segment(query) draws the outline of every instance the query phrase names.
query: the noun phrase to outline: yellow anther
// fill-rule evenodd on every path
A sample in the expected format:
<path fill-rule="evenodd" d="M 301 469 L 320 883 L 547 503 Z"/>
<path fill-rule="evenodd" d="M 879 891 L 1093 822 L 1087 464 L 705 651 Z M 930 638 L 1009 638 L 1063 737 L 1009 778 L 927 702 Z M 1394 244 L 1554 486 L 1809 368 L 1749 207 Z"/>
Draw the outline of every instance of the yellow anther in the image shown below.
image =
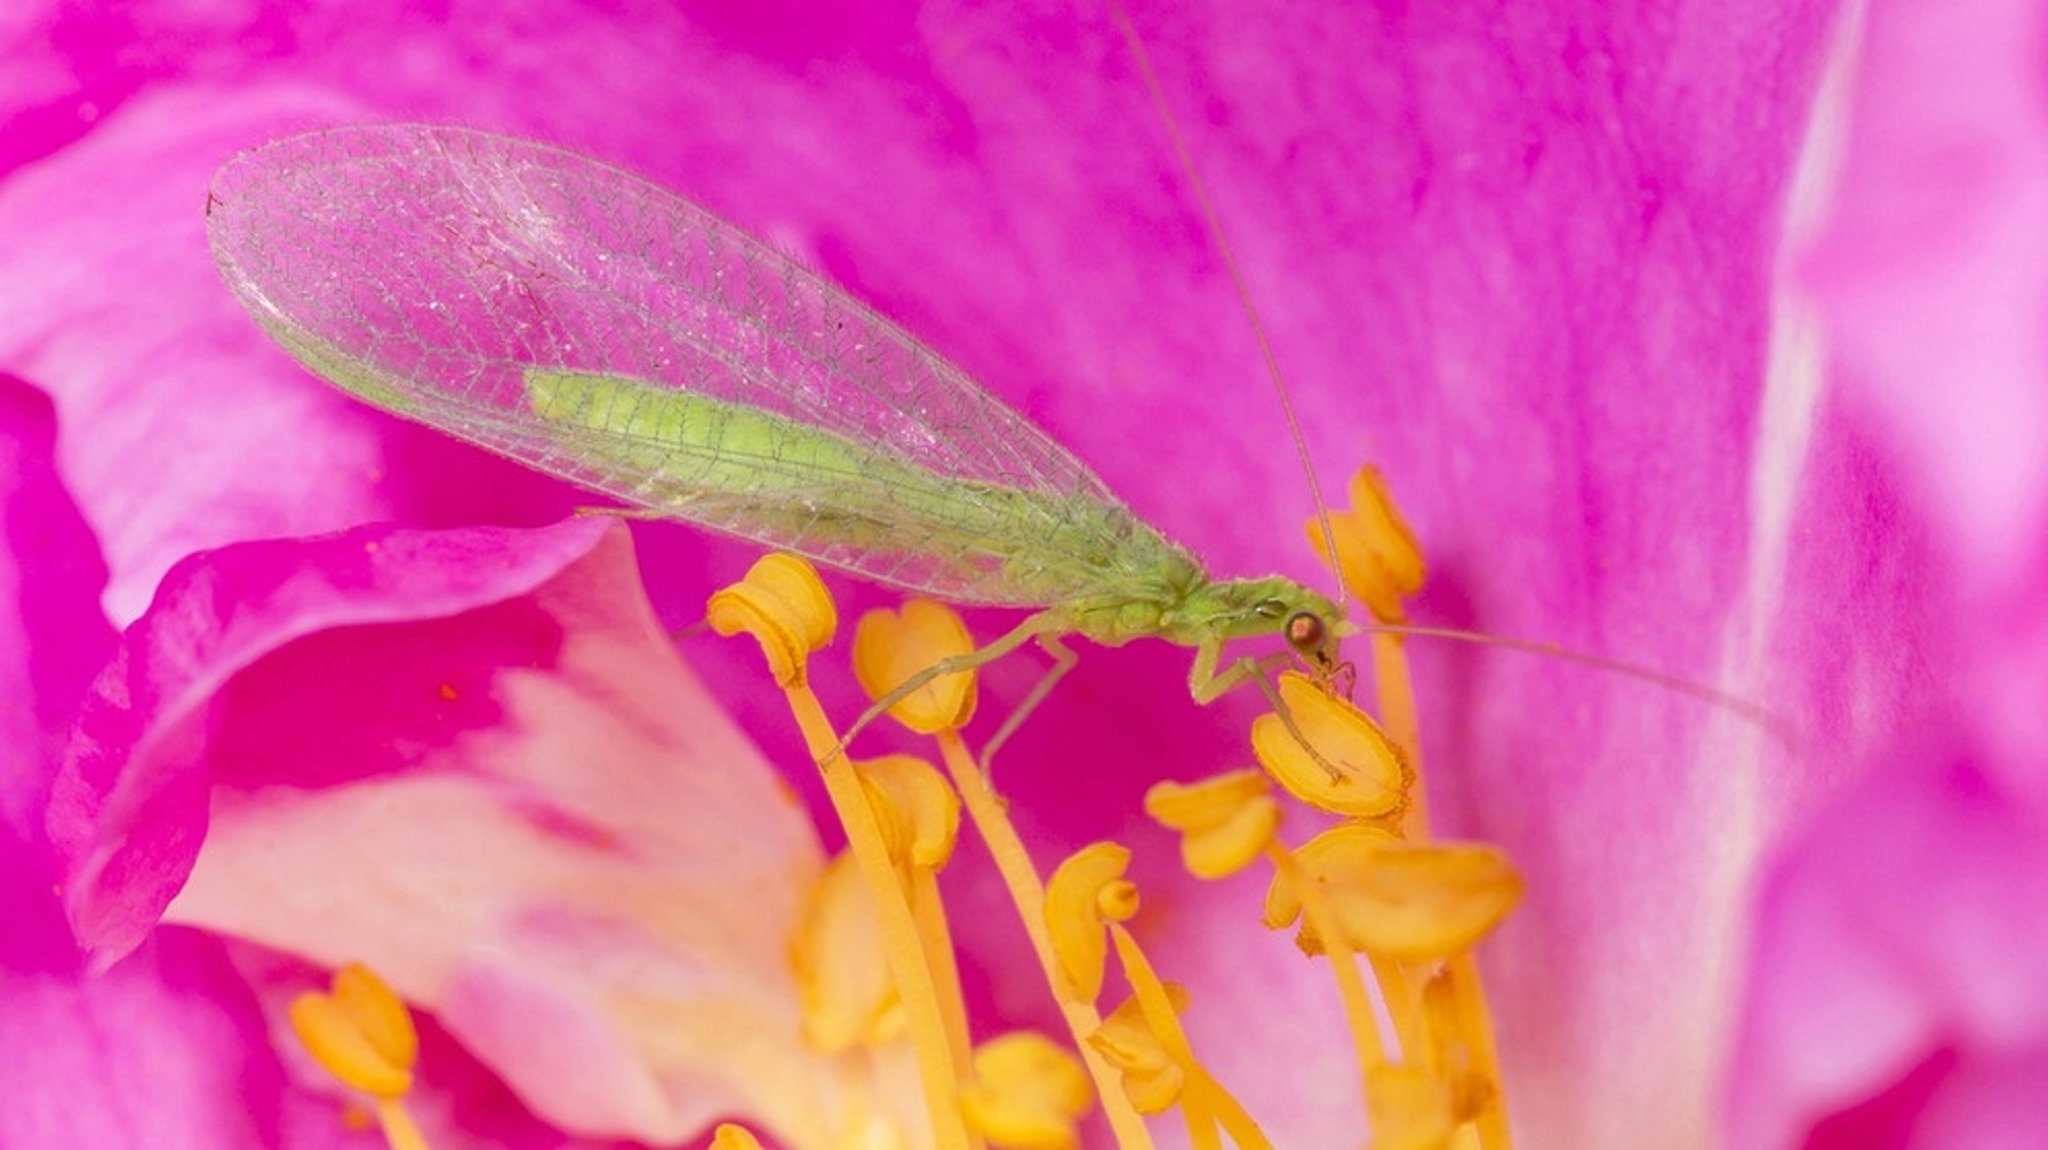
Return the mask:
<path fill-rule="evenodd" d="M 807 656 L 830 642 L 836 630 L 837 618 L 834 602 L 814 568 L 802 558 L 782 553 L 769 553 L 756 562 L 741 581 L 712 594 L 707 604 L 707 622 L 718 634 L 728 637 L 743 631 L 752 634 L 761 645 L 776 682 L 788 688 L 804 683 Z"/>
<path fill-rule="evenodd" d="M 1119 1005 L 1087 1041 L 1121 1075 L 1122 1086 L 1134 1109 L 1143 1114 L 1161 1114 L 1179 1100 L 1186 1083 L 1186 1073 L 1147 1024 L 1142 1009 L 1135 996 Z M 1179 984 L 1169 982 L 1161 984 L 1175 1013 L 1183 1013 L 1187 1006 L 1187 994 Z"/>
<path fill-rule="evenodd" d="M 1408 1066 L 1381 1066 L 1367 1072 L 1368 1104 L 1374 1119 L 1372 1147 L 1376 1150 L 1442 1150 L 1453 1145 L 1452 1141 L 1462 1121 L 1454 1105 L 1455 1091 L 1450 1082 Z"/>
<path fill-rule="evenodd" d="M 1058 867 L 1047 884 L 1045 906 L 1046 926 L 1066 984 L 1063 996 L 1091 1003 L 1100 992 L 1107 952 L 1104 921 L 1120 921 L 1135 912 L 1136 888 L 1122 877 L 1131 857 L 1127 848 L 1112 842 L 1097 842 L 1076 852 Z"/>
<path fill-rule="evenodd" d="M 850 852 L 842 852 L 827 865 L 810 897 L 803 922 L 792 942 L 791 957 L 800 990 L 805 1038 L 820 1051 L 835 1054 L 858 1047 L 874 1048 L 902 1032 L 906 1021 L 886 953 L 874 904 Z"/>
<path fill-rule="evenodd" d="M 1345 823 L 1325 831 L 1294 852 L 1303 869 L 1336 898 L 1341 893 L 1334 888 L 1334 880 L 1350 874 L 1343 860 L 1364 857 L 1377 846 L 1395 844 L 1401 841 L 1393 832 L 1378 826 L 1360 823 Z M 1268 929 L 1282 929 L 1302 918 L 1303 899 L 1293 884 L 1276 875 L 1268 889 L 1263 920 Z M 1309 953 L 1321 953 L 1320 941 Z"/>
<path fill-rule="evenodd" d="M 854 768 L 873 807 L 891 860 L 933 871 L 943 867 L 954 849 L 960 822 L 960 799 L 943 777 L 930 763 L 910 755 L 892 755 L 856 763 Z"/>
<path fill-rule="evenodd" d="M 900 613 L 880 608 L 865 613 L 857 626 L 853 656 L 854 672 L 871 699 L 878 700 L 917 674 L 945 659 L 971 653 L 975 648 L 967 628 L 956 612 L 940 603 L 915 598 L 905 603 Z M 971 670 L 936 677 L 895 704 L 888 713 L 919 734 L 933 734 L 962 727 L 972 715 L 976 704 L 976 676 Z"/>
<path fill-rule="evenodd" d="M 1202 879 L 1219 879 L 1234 873 L 1258 859 L 1277 831 L 1282 811 L 1271 796 L 1268 778 L 1256 770 L 1242 770 L 1222 774 L 1192 785 L 1164 781 L 1149 789 L 1144 800 L 1146 812 L 1157 822 L 1181 833 L 1182 862 L 1189 872 Z"/>
<path fill-rule="evenodd" d="M 1411 962 L 1441 959 L 1465 952 L 1502 920 L 1520 898 L 1523 880 L 1501 850 L 1488 844 L 1436 843 L 1418 844 L 1399 841 L 1380 828 L 1346 823 L 1316 837 L 1297 851 L 1303 867 L 1323 887 L 1352 948 L 1380 957 Z M 1300 915 L 1299 895 L 1277 878 L 1268 894 L 1265 923 L 1277 930 L 1294 922 Z M 1323 953 L 1322 940 L 1305 924 L 1296 942 L 1308 954 Z"/>
<path fill-rule="evenodd" d="M 1361 600 L 1377 620 L 1386 624 L 1405 620 L 1404 600 L 1420 590 L 1426 575 L 1425 563 L 1413 533 L 1393 502 L 1382 474 L 1373 466 L 1365 464 L 1353 478 L 1348 489 L 1352 507 L 1347 511 L 1332 511 L 1329 516 L 1338 551 L 1337 567 L 1347 589 Z M 1327 563 L 1330 559 L 1319 520 L 1310 519 L 1307 529 L 1310 542 Z"/>
<path fill-rule="evenodd" d="M 1397 747 L 1366 714 L 1342 697 L 1335 695 L 1307 676 L 1291 672 L 1280 676 L 1278 690 L 1294 729 L 1277 713 L 1262 715 L 1253 724 L 1252 741 L 1255 754 L 1275 780 L 1297 798 L 1323 810 L 1353 818 L 1393 818 L 1405 807 L 1414 776 Z"/>
<path fill-rule="evenodd" d="M 1105 884 L 1099 888 L 1095 902 L 1097 912 L 1104 923 L 1118 923 L 1127 921 L 1136 915 L 1141 905 L 1140 893 L 1136 885 L 1128 880 L 1119 879 Z"/>
<path fill-rule="evenodd" d="M 762 1145 L 751 1132 L 737 1125 L 725 1123 L 716 1128 L 708 1150 L 763 1150 Z"/>
<path fill-rule="evenodd" d="M 295 997 L 288 1009 L 289 1019 L 300 1042 L 321 1066 L 345 1085 L 379 1098 L 396 1098 L 410 1091 L 413 1079 L 412 1068 L 417 1056 L 417 1035 L 405 1006 L 395 993 L 367 967 L 351 963 L 334 974 L 331 994 L 312 990 Z"/>
<path fill-rule="evenodd" d="M 409 1069 L 416 1063 L 418 1054 L 418 1034 L 408 1009 L 392 988 L 368 967 L 360 963 L 349 963 L 337 970 L 331 978 L 332 996 L 343 1008 L 356 1027 L 388 1063 Z"/>
<path fill-rule="evenodd" d="M 1076 1124 L 1093 1107 L 1094 1097 L 1088 1074 L 1074 1055 L 1036 1032 L 1020 1031 L 1006 1034 L 981 1045 L 973 1055 L 974 1083 L 961 1096 L 971 1126 L 995 1145 L 1026 1150 L 1067 1150 L 1078 1145 Z"/>

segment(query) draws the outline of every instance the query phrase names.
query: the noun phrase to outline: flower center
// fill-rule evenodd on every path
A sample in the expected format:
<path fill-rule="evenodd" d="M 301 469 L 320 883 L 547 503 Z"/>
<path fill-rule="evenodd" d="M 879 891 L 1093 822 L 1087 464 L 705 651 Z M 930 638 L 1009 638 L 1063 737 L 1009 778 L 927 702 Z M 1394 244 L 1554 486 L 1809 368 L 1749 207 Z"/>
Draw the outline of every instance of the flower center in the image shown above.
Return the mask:
<path fill-rule="evenodd" d="M 808 685 L 807 657 L 831 638 L 837 616 L 823 585 L 801 560 L 771 555 L 710 603 L 711 624 L 724 635 L 747 631 L 759 641 L 824 778 L 850 846 L 824 875 L 796 951 L 811 1041 L 828 1051 L 911 1042 L 934 1143 L 941 1148 L 1077 1146 L 1077 1122 L 1097 1103 L 1123 1150 L 1152 1146 L 1145 1118 L 1177 1109 L 1193 1147 L 1268 1145 L 1256 1122 L 1199 1059 L 1179 1019 L 1191 1006 L 1185 990 L 1162 979 L 1131 928 L 1142 908 L 1127 848 L 1109 841 L 1082 848 L 1042 880 L 987 776 L 958 733 L 976 707 L 973 671 L 942 676 L 893 702 L 889 714 L 935 741 L 945 771 L 906 755 L 853 763 Z M 1363 1102 L 1377 1145 L 1510 1147 L 1498 1060 L 1472 950 L 1519 901 L 1522 878 L 1497 847 L 1431 841 L 1422 807 L 1413 697 L 1400 638 L 1375 634 L 1373 671 L 1382 726 L 1338 692 L 1339 675 L 1282 675 L 1275 710 L 1253 724 L 1252 746 L 1266 773 L 1240 769 L 1195 784 L 1161 783 L 1145 799 L 1148 814 L 1180 835 L 1183 865 L 1200 879 L 1219 879 L 1264 861 L 1273 869 L 1264 925 L 1294 927 L 1303 954 L 1327 962 L 1345 1003 Z M 991 853 L 1068 1031 L 1068 1046 L 1031 1032 L 1002 1035 L 973 1050 L 936 874 L 950 856 L 962 806 Z M 1330 516 L 1345 586 L 1381 621 L 1399 621 L 1424 572 L 1420 554 L 1377 473 L 1368 467 L 1351 484 L 1352 509 Z M 852 663 L 870 698 L 882 698 L 924 669 L 975 650 L 959 617 L 940 604 L 913 600 L 899 612 L 870 612 L 858 625 Z M 1278 834 L 1291 805 L 1341 820 L 1294 848 Z M 1131 995 L 1104 1017 L 1097 1005 L 1112 954 Z M 750 1136 L 728 1127 L 713 1145 L 740 1150 Z M 1283 805 L 1269 779 L 1297 802 Z"/>

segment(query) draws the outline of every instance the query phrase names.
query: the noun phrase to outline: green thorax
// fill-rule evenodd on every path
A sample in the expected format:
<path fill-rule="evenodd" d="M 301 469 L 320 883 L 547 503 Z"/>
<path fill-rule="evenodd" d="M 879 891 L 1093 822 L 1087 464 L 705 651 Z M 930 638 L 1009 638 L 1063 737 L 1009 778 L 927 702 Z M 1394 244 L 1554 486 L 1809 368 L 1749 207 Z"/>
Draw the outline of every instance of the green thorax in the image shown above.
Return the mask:
<path fill-rule="evenodd" d="M 1103 645 L 1114 646 L 1139 638 L 1157 638 L 1188 647 L 1284 633 L 1293 617 L 1310 614 L 1327 627 L 1334 626 L 1339 617 L 1335 603 L 1320 593 L 1284 577 L 1211 581 L 1190 558 L 1186 564 L 1160 570 L 1173 576 L 1145 595 L 1128 594 L 1119 601 L 1085 600 L 1059 606 L 1063 622 L 1075 632 Z"/>

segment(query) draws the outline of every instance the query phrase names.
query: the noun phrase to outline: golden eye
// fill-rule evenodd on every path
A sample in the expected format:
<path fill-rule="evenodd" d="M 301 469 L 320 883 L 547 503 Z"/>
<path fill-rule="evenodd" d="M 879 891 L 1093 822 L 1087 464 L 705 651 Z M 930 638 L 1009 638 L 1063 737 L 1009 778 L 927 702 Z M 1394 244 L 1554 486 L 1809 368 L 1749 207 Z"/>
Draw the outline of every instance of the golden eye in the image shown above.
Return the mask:
<path fill-rule="evenodd" d="M 1286 641 L 1298 652 L 1304 655 L 1321 655 L 1327 636 L 1327 628 L 1323 619 L 1313 612 L 1299 611 L 1288 618 L 1284 630 Z"/>

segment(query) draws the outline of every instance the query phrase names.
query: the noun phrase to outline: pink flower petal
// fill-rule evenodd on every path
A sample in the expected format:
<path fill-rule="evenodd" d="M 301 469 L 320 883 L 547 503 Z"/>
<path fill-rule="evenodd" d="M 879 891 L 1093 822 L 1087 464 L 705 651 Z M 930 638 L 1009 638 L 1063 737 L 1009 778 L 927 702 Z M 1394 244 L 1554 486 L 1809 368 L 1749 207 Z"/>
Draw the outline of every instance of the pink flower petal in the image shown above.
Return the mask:
<path fill-rule="evenodd" d="M 234 677 L 290 643 L 333 629 L 457 617 L 526 595 L 594 547 L 607 528 L 602 521 L 579 521 L 541 532 L 478 531 L 436 536 L 367 528 L 313 543 L 245 543 L 189 561 L 167 578 L 153 609 L 132 627 L 86 701 L 51 803 L 50 832 L 69 865 L 65 904 L 81 942 L 108 960 L 138 942 L 185 879 L 206 828 L 207 793 L 219 774 L 248 768 L 231 760 L 216 764 L 216 738 L 232 713 Z M 498 659 L 545 660 L 559 637 L 557 624 L 532 618 L 524 630 L 499 649 L 459 653 L 445 672 L 481 674 Z M 349 686 L 302 678 L 297 685 L 304 700 L 343 698 Z M 446 738 L 479 718 L 460 707 L 447 709 L 437 730 Z M 397 769 L 394 750 L 377 760 L 337 765 L 353 771 Z M 317 756 L 299 777 L 285 761 L 277 781 L 319 782 Z"/>
<path fill-rule="evenodd" d="M 113 635 L 96 602 L 106 574 L 99 553 L 55 471 L 52 458 L 54 423 L 48 398 L 15 379 L 0 374 L 0 543 L 0 650 L 0 697 L 17 701 L 0 713 L 0 828 L 40 841 L 42 808 L 49 783 L 48 765 L 54 761 L 81 695 L 113 647 Z"/>
<path fill-rule="evenodd" d="M 1980 564 L 2012 565 L 2037 539 L 2048 514 L 2048 348 L 2041 318 L 2048 309 L 2048 116 L 2041 95 L 2038 45 L 2048 32 L 2048 13 L 2027 0 L 1970 0 L 1965 4 L 1905 3 L 1871 13 L 1848 127 L 1850 153 L 1828 234 L 1808 258 L 1808 277 L 1839 339 L 1838 356 L 1860 399 L 1878 412 L 1912 470 L 1921 499 L 1937 510 L 1952 542 Z"/>
<path fill-rule="evenodd" d="M 644 1143 L 575 1138 L 536 1117 L 493 1068 L 480 1063 L 471 1051 L 447 1032 L 432 1015 L 414 1013 L 420 1044 L 421 1085 L 408 1099 L 408 1107 L 432 1146 L 474 1146 L 516 1150 L 625 1150 Z M 286 1114 L 286 1145 L 301 1137 L 316 1146 L 319 1134 L 348 1129 L 350 1107 L 361 1104 L 300 1048 L 285 1017 L 291 999 L 306 990 L 326 987 L 333 972 L 249 943 L 231 941 L 226 945 L 236 968 L 248 982 L 268 1019 L 288 1072 L 304 1088 Z M 347 1134 L 351 1146 L 358 1145 L 361 1134 Z M 529 1057 L 544 1056 L 546 1051 L 530 1051 Z M 531 1044 L 536 1031 L 525 1035 Z"/>
<path fill-rule="evenodd" d="M 258 333 L 226 294 L 209 259 L 196 195 L 219 164 L 276 121 L 266 115 L 193 97 L 140 101 L 105 129 L 0 189 L 0 265 L 17 271 L 0 277 L 0 304 L 14 320 L 0 336 L 0 360 L 50 388 L 59 408 L 61 469 L 109 556 L 114 578 L 107 595 L 116 618 L 133 618 L 167 568 L 187 553 L 241 539 L 320 532 L 411 510 L 421 520 L 493 518 L 493 501 L 549 489 L 513 468 L 490 464 L 423 431 L 394 432 L 393 423 L 325 388 L 314 386 Z M 433 478 L 389 480 L 391 459 L 414 456 Z M 360 106 L 330 98 L 318 111 L 329 118 L 364 114 Z"/>
<path fill-rule="evenodd" d="M 218 940 L 172 929 L 110 971 L 87 979 L 73 973 L 27 972 L 0 962 L 0 1010 L 13 1054 L 0 1061 L 0 1143 L 23 1150 L 81 1147 L 180 1150 L 252 1145 L 287 1146 L 300 1150 L 342 1146 L 338 1128 L 327 1137 L 282 1135 L 284 1081 L 249 990 L 223 958 Z"/>
<path fill-rule="evenodd" d="M 1924 746 L 1882 766 L 1825 810 L 1777 864 L 1762 900 L 1752 994 L 1735 1061 L 1734 1091 L 1729 1108 L 1731 1144 L 1749 1147 L 1892 1145 L 1920 1147 L 2031 1146 L 2048 1141 L 2048 1114 L 2035 1091 L 2015 1092 L 2009 1078 L 2048 1055 L 2048 984 L 2038 965 L 2048 940 L 2048 822 L 2009 793 L 1969 755 Z"/>
<path fill-rule="evenodd" d="M 1926 510 L 1955 566 L 1944 628 L 1953 646 L 1970 651 L 1956 695 L 1981 735 L 2004 743 L 2002 761 L 2027 762 L 2048 737 L 2048 712 L 2037 703 L 2048 672 L 2048 378 L 2048 269 L 2048 125 L 2034 45 L 2048 34 L 2048 15 L 2037 4 L 1978 0 L 1963 7 L 1915 3 L 1889 6 L 1871 19 L 1848 120 L 1848 155 L 1831 224 L 1807 262 L 1813 293 L 1829 317 L 1847 390 L 1880 424 L 1889 448 L 1909 472 L 1911 500 Z M 1969 83 L 1929 86 L 1929 76 L 1952 73 L 1956 60 L 1969 60 Z"/>
<path fill-rule="evenodd" d="M 1759 696 L 1815 721 L 1810 756 L 1780 755 L 1744 724 L 1646 685 L 1551 663 L 1418 646 L 1435 804 L 1453 830 L 1502 840 L 1531 874 L 1530 901 L 1490 952 L 1518 1117 L 1527 1140 L 1580 1146 L 1634 1135 L 1649 1111 L 1685 1140 L 1705 1139 L 1726 947 L 1756 842 L 1895 728 L 1942 663 L 1921 653 L 1940 622 L 1913 607 L 1936 576 L 1865 422 L 1826 393 L 1765 385 L 1777 227 L 1830 15 L 1824 5 L 1628 13 L 1571 4 L 1483 12 L 1325 7 L 1264 21 L 1177 5 L 1135 12 L 1273 333 L 1328 489 L 1360 455 L 1386 464 L 1437 571 L 1417 617 L 1582 647 Z M 228 103 L 264 136 L 292 104 L 461 119 L 546 136 L 650 172 L 799 254 L 881 306 L 1073 446 L 1145 513 L 1229 572 L 1317 574 L 1298 537 L 1308 503 L 1247 327 L 1124 49 L 1102 15 L 936 7 L 853 18 L 834 8 L 794 32 L 738 10 L 623 18 L 531 1 L 448 26 L 360 5 L 217 25 L 196 44 L 120 74 L 114 49 L 71 55 L 81 91 L 121 91 L 95 136 L 165 131 Z M 1185 700 L 1185 651 L 1094 652 L 1010 749 L 1003 776 L 1044 849 L 1121 829 L 1147 781 L 1236 762 L 1250 699 L 1201 713 Z M 359 451 L 325 441 L 306 455 L 362 463 L 337 503 L 310 502 L 305 485 L 188 487 L 173 521 L 141 519 L 110 548 L 125 618 L 186 533 L 214 520 L 306 526 L 347 507 L 415 508 L 389 492 L 433 483 L 444 463 L 382 442 Z M 660 599 L 665 619 L 690 622 L 707 586 L 745 551 L 650 531 L 650 568 L 680 572 Z M 101 295 L 97 265 L 59 285 L 86 305 L 49 330 L 78 346 L 120 346 L 155 285 Z M 79 356 L 51 364 L 0 332 L 0 363 L 33 368 L 75 436 L 68 399 L 155 377 Z M 734 708 L 790 762 L 802 761 L 776 707 L 760 705 L 751 652 L 693 646 Z M 113 467 L 80 495 L 89 523 L 121 526 L 129 501 L 159 499 L 148 479 Z M 144 177 L 89 164 L 77 184 L 44 177 L 36 212 L 0 189 L 0 221 L 48 221 L 75 187 Z M 254 331 L 219 331 L 241 372 L 195 372 L 159 419 L 203 389 L 265 371 Z M 0 239 L 0 299 L 29 302 L 43 274 Z M 1037 670 L 1021 662 L 992 670 L 983 721 L 997 722 Z M 1019 1001 L 1033 972 L 991 962 L 992 998 Z M 204 253 L 172 234 L 190 267 L 163 267 L 162 282 L 199 284 Z M 85 229 L 122 229 L 117 203 L 98 202 Z M 103 77 L 116 74 L 169 81 L 133 95 Z M 1273 1065 L 1265 1043 L 1242 1043 L 1245 1062 Z M 359 490 L 388 466 L 390 489 Z"/>
<path fill-rule="evenodd" d="M 2036 958 L 2048 944 L 2048 853 L 2042 850 L 2048 781 L 2040 753 L 2048 728 L 2041 702 L 2048 677 L 2048 476 L 2040 447 L 2048 442 L 2042 253 L 2048 246 L 2048 167 L 2038 51 L 2048 20 L 2040 5 L 1990 0 L 1959 5 L 1896 4 L 1871 9 L 1847 107 L 1848 149 L 1827 230 L 1808 262 L 1808 280 L 1828 319 L 1844 394 L 1905 472 L 1898 501 L 1923 511 L 1939 580 L 1914 608 L 1936 621 L 1920 651 L 1934 653 L 1908 749 L 1861 756 L 1859 782 L 1799 824 L 1765 879 L 1739 1044 L 1730 1067 L 1732 1142 L 1761 1147 L 2025 1147 L 2048 1138 L 2048 1114 L 2037 1089 L 2048 1048 L 2048 983 Z"/>

